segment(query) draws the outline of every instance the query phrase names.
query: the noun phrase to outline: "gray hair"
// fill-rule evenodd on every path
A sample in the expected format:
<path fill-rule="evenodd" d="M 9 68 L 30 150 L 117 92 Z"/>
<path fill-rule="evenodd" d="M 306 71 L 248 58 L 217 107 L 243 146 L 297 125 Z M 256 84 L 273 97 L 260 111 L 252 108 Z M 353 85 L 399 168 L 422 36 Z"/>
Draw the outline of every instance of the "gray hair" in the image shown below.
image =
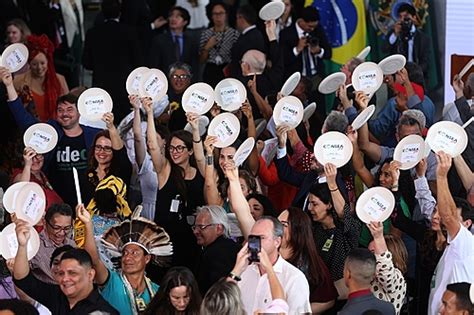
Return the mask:
<path fill-rule="evenodd" d="M 242 56 L 242 61 L 246 63 L 250 66 L 252 72 L 258 72 L 260 73 L 264 71 L 266 66 L 266 57 L 264 53 L 258 50 L 249 50 Z"/>
<path fill-rule="evenodd" d="M 256 223 L 262 221 L 267 220 L 272 222 L 273 224 L 273 237 L 275 238 L 279 237 L 283 237 L 284 231 L 283 225 L 282 224 L 277 218 L 270 216 L 262 216 L 261 218 L 256 221 Z"/>
<path fill-rule="evenodd" d="M 227 215 L 226 211 L 220 206 L 214 205 L 206 205 L 208 206 L 198 207 L 196 210 L 196 216 L 202 213 L 206 212 L 210 215 L 212 224 L 217 224 L 222 225 L 224 231 L 223 235 L 227 238 L 231 237 L 230 236 L 230 226 Z"/>
<path fill-rule="evenodd" d="M 347 117 L 342 112 L 332 110 L 326 118 L 323 124 L 322 130 L 323 134 L 324 132 L 333 131 L 337 131 L 345 134 L 349 123 Z"/>
<path fill-rule="evenodd" d="M 358 65 L 359 66 L 364 61 L 356 57 L 354 57 L 350 59 L 347 65 L 348 65 L 348 70 L 352 73 Z"/>
<path fill-rule="evenodd" d="M 181 62 L 175 62 L 169 66 L 168 75 L 169 80 L 173 74 L 178 70 L 182 70 L 186 71 L 192 78 L 192 70 L 191 66 L 185 63 Z"/>
<path fill-rule="evenodd" d="M 412 126 L 416 123 L 412 121 L 414 120 L 417 123 L 420 129 L 420 133 L 425 128 L 426 124 L 426 118 L 422 111 L 415 109 L 408 109 L 410 110 L 405 110 L 401 116 L 397 124 L 396 128 L 397 134 L 402 126 Z"/>

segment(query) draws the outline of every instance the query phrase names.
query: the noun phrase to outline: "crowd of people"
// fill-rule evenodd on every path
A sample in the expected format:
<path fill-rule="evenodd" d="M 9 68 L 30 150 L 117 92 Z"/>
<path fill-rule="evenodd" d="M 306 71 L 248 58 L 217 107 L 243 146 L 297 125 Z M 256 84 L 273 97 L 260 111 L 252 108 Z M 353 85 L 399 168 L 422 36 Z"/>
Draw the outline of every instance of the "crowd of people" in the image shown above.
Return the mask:
<path fill-rule="evenodd" d="M 41 2 L 7 1 L 0 7 L 6 47 L 23 42 L 29 51 L 28 63 L 15 73 L 0 65 L 0 107 L 3 132 L 0 183 L 3 192 L 17 182 L 34 182 L 42 188 L 46 197 L 44 217 L 33 228 L 39 233 L 39 249 L 33 258 L 28 256 L 32 233 L 30 223 L 1 209 L 1 228 L 14 222 L 17 244 L 16 257 L 7 260 L 0 258 L 0 314 L 9 314 L 319 314 L 474 314 L 474 124 L 468 124 L 474 115 L 474 72 L 463 78 L 456 74 L 452 83 L 455 94 L 453 104 L 435 105 L 427 94 L 427 71 L 431 62 L 427 51 L 431 39 L 419 29 L 416 8 L 408 1 L 397 8 L 398 19 L 386 37 L 385 53 L 405 55 L 405 68 L 383 78 L 387 92 L 369 96 L 353 87 L 350 76 L 365 59 L 355 56 L 340 67 L 347 79 L 337 90 L 334 99 L 321 94 L 317 86 L 329 74 L 323 66 L 333 53 L 317 9 L 295 0 L 283 0 L 286 9 L 278 20 L 262 21 L 257 14 L 268 1 L 253 1 L 241 6 L 239 1 L 209 0 L 175 1 L 103 0 L 93 26 L 85 31 L 81 0 L 54 0 Z M 204 131 L 200 115 L 183 110 L 183 94 L 193 83 L 204 82 L 214 88 L 223 78 L 237 78 L 247 90 L 247 99 L 233 112 L 241 126 L 237 140 L 227 147 L 216 146 L 218 138 Z M 438 121 L 451 121 L 464 127 L 467 135 L 466 150 L 454 157 L 442 151 L 431 152 L 408 171 L 394 157 L 395 146 L 410 134 L 425 137 L 429 129 Z M 296 71 L 302 76 L 292 93 L 306 107 L 316 101 L 315 113 L 294 128 L 275 124 L 272 117 L 284 83 Z M 82 68 L 92 70 L 92 86 L 107 90 L 113 101 L 113 109 L 102 116 L 103 129 L 80 120 L 78 98 L 88 87 L 82 86 Z M 159 100 L 128 94 L 125 83 L 130 72 L 141 65 L 162 70 L 170 84 L 166 95 Z M 394 211 L 384 222 L 363 223 L 355 211 L 358 197 L 370 187 L 385 187 L 395 199 Z M 312 149 L 318 138 L 329 131 L 345 134 L 353 146 L 350 162 L 341 167 L 318 161 Z M 23 143 L 23 132 L 40 121 L 50 125 L 58 133 L 57 145 L 43 155 Z M 250 137 L 256 142 L 244 164 L 238 166 L 234 160 L 239 145 Z M 377 102 L 376 115 L 357 129 L 351 125 L 358 114 Z M 209 121 L 224 111 L 216 102 L 205 115 Z M 77 170 L 82 202 L 78 200 L 72 169 Z M 273 156 L 266 146 L 274 142 Z"/>

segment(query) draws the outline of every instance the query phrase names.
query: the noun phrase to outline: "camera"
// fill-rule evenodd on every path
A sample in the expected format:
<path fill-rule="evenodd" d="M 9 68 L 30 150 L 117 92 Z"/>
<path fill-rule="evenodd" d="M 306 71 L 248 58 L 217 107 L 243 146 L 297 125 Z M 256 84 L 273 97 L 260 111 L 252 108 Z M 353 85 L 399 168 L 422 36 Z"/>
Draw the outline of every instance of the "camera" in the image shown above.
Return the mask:
<path fill-rule="evenodd" d="M 248 247 L 250 254 L 249 258 L 248 258 L 250 263 L 256 262 L 260 262 L 258 255 L 258 254 L 261 250 L 261 240 L 260 236 L 253 235 L 249 235 L 248 240 Z"/>
<path fill-rule="evenodd" d="M 307 34 L 306 37 L 307 42 L 310 46 L 314 47 L 319 45 L 319 38 L 310 34 Z"/>
<path fill-rule="evenodd" d="M 411 31 L 413 24 L 412 18 L 406 17 L 401 21 L 401 38 L 405 40 L 410 40 L 412 36 Z"/>

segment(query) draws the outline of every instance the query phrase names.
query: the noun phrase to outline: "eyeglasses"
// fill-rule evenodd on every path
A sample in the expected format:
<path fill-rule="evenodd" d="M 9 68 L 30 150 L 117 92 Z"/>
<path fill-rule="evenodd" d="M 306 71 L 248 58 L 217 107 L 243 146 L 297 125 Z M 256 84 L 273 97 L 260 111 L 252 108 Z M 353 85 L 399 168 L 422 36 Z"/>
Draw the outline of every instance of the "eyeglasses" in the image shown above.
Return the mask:
<path fill-rule="evenodd" d="M 215 225 L 216 224 L 213 223 L 209 224 L 198 224 L 194 225 L 191 227 L 193 231 L 197 229 L 198 228 L 202 231 L 206 229 L 207 227 Z"/>
<path fill-rule="evenodd" d="M 289 226 L 289 222 L 287 221 L 280 221 L 281 224 L 286 228 L 290 227 Z"/>
<path fill-rule="evenodd" d="M 56 234 L 62 231 L 63 232 L 66 234 L 69 234 L 71 232 L 72 228 L 72 226 L 66 226 L 64 227 L 53 225 L 48 221 L 46 221 L 47 225 L 52 229 L 55 234 Z"/>
<path fill-rule="evenodd" d="M 171 79 L 180 80 L 185 80 L 191 77 L 189 76 L 191 75 L 187 75 L 183 74 L 184 75 L 174 75 L 170 76 L 173 78 Z"/>
<path fill-rule="evenodd" d="M 111 153 L 112 151 L 112 147 L 110 146 L 95 145 L 94 147 L 95 151 L 100 152 L 100 151 L 104 151 L 106 153 Z"/>
<path fill-rule="evenodd" d="M 186 149 L 188 148 L 185 146 L 180 145 L 176 146 L 169 145 L 169 152 L 172 153 L 174 151 L 178 152 L 176 153 L 181 153 Z"/>

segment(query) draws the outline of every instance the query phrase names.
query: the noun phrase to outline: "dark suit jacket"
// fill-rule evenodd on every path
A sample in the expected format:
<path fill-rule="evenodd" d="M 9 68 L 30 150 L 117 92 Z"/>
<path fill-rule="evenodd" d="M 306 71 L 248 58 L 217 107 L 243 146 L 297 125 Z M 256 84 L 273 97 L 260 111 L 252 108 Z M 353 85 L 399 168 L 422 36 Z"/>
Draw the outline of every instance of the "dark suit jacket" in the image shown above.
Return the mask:
<path fill-rule="evenodd" d="M 422 68 L 425 80 L 425 87 L 428 77 L 428 69 L 430 65 L 430 55 L 429 50 L 432 49 L 430 37 L 425 34 L 421 31 L 417 29 L 414 34 L 413 55 L 413 62 L 417 64 Z M 384 52 L 391 54 L 399 54 L 403 52 L 403 43 L 399 36 L 394 44 L 390 46 L 389 39 L 393 31 L 390 31 L 387 36 L 385 42 L 382 47 Z"/>
<path fill-rule="evenodd" d="M 168 29 L 162 33 L 155 36 L 152 41 L 149 57 L 148 64 L 150 67 L 160 69 L 166 74 L 167 74 L 169 66 L 177 61 L 174 47 L 175 45 L 170 31 Z M 191 66 L 194 74 L 193 81 L 194 83 L 199 72 L 198 53 L 198 48 L 199 46 L 197 40 L 186 31 L 183 34 L 183 49 L 181 61 Z"/>
<path fill-rule="evenodd" d="M 299 39 L 295 23 L 293 25 L 282 30 L 280 34 L 280 46 L 282 51 L 285 69 L 285 77 L 289 76 L 295 72 L 303 70 L 303 55 L 301 52 L 299 55 L 295 56 L 293 52 L 293 48 L 297 46 Z M 323 59 L 330 59 L 332 55 L 332 49 L 322 26 L 318 25 L 311 35 L 318 38 L 320 47 L 324 49 Z M 316 69 L 318 74 L 324 75 L 324 65 L 321 58 L 316 58 Z"/>
<path fill-rule="evenodd" d="M 237 254 L 239 250 L 237 244 L 232 240 L 221 236 L 212 243 L 203 249 L 202 250 L 196 266 L 195 273 L 196 279 L 199 285 L 201 293 L 203 296 L 212 285 L 221 278 L 227 276 L 234 266 Z"/>
<path fill-rule="evenodd" d="M 366 295 L 360 296 L 353 298 L 349 298 L 347 302 L 343 308 L 337 315 L 362 315 L 365 311 L 372 310 L 376 310 L 380 312 L 385 315 L 395 315 L 395 308 L 391 303 L 377 299 L 372 293 Z"/>
<path fill-rule="evenodd" d="M 127 25 L 122 24 L 112 20 L 108 21 L 95 27 L 87 31 L 84 45 L 83 58 L 83 64 L 85 68 L 93 71 L 93 86 L 105 89 L 111 96 L 114 102 L 114 114 L 119 117 L 114 118 L 118 122 L 129 113 L 129 103 L 127 93 L 124 85 L 129 74 L 134 68 L 143 64 L 143 59 L 135 29 Z"/>
<path fill-rule="evenodd" d="M 240 78 L 242 75 L 240 65 L 240 61 L 245 53 L 249 50 L 255 49 L 266 53 L 264 36 L 262 34 L 257 28 L 254 28 L 245 33 L 240 35 L 237 41 L 233 46 L 231 50 L 231 57 L 232 61 L 230 65 L 230 69 L 231 77 Z"/>

